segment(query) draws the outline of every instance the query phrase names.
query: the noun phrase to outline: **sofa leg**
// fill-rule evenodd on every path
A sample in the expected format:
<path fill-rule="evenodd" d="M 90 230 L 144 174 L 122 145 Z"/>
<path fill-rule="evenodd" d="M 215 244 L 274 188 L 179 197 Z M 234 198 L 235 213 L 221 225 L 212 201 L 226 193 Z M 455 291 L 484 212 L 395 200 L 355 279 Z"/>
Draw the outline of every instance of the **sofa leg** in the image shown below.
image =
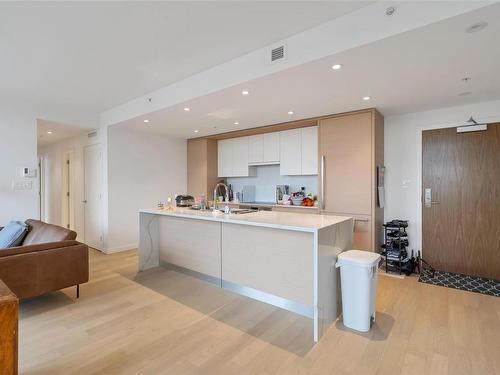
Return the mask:
<path fill-rule="evenodd" d="M 80 295 L 79 290 L 79 284 L 77 284 L 76 287 L 76 298 L 79 298 L 79 293 Z"/>

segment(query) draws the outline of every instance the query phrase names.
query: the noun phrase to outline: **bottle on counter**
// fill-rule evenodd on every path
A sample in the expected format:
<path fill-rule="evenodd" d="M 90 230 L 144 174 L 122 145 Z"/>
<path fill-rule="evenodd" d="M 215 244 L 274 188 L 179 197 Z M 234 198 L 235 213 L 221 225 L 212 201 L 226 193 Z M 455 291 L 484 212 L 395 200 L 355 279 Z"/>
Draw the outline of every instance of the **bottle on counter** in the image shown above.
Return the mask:
<path fill-rule="evenodd" d="M 166 209 L 169 210 L 173 210 L 174 206 L 173 205 L 173 201 L 174 201 L 172 197 L 170 195 L 167 199 L 167 205 Z"/>

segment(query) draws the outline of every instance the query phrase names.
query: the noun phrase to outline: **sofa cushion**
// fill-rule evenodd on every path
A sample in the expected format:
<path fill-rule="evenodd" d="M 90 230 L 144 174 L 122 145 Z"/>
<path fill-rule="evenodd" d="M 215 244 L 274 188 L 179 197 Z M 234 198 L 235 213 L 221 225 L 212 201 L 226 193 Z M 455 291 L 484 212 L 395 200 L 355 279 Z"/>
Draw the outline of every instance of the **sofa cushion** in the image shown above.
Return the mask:
<path fill-rule="evenodd" d="M 22 246 L 45 243 L 62 241 L 69 240 L 75 240 L 77 235 L 74 231 L 58 226 L 50 224 L 45 223 L 38 220 L 30 219 L 25 222 L 29 227 L 28 233 L 22 242 Z"/>
<path fill-rule="evenodd" d="M 17 246 L 22 242 L 25 237 L 28 230 L 28 225 L 22 222 L 16 221 L 10 221 L 0 232 L 0 249 L 3 249 Z"/>

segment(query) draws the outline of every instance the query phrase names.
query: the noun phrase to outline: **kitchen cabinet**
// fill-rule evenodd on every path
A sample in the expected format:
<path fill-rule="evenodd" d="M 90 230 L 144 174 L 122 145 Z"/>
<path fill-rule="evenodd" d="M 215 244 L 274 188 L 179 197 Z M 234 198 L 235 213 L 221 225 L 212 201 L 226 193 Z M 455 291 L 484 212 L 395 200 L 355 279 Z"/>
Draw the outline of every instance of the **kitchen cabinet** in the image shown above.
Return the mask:
<path fill-rule="evenodd" d="M 218 140 L 218 177 L 246 177 L 255 175 L 254 169 L 249 167 L 249 137 L 241 137 L 237 138 Z"/>
<path fill-rule="evenodd" d="M 316 127 L 301 128 L 301 175 L 314 175 L 318 174 L 318 128 Z"/>
<path fill-rule="evenodd" d="M 227 177 L 232 176 L 233 170 L 232 156 L 233 152 L 233 148 L 232 139 L 228 139 L 224 140 L 220 140 L 217 142 L 218 152 L 218 173 L 217 171 L 219 177 Z"/>
<path fill-rule="evenodd" d="M 230 139 L 232 146 L 232 177 L 244 177 L 250 175 L 249 161 L 248 156 L 248 137 L 242 137 L 238 138 Z"/>
<path fill-rule="evenodd" d="M 281 131 L 279 135 L 280 137 L 280 175 L 301 175 L 301 129 L 293 129 L 291 130 Z"/>
<path fill-rule="evenodd" d="M 187 145 L 187 186 L 189 194 L 196 196 L 201 196 L 212 197 L 214 187 L 217 181 L 217 141 L 213 139 L 201 138 L 188 140 Z"/>
<path fill-rule="evenodd" d="M 279 163 L 280 159 L 280 143 L 279 132 L 275 132 L 271 133 L 267 133 L 263 135 L 263 155 L 264 162 L 269 163 Z"/>
<path fill-rule="evenodd" d="M 269 133 L 250 136 L 248 138 L 249 157 L 248 158 L 249 164 L 258 165 L 275 164 L 279 163 L 279 132 L 272 132 L 274 133 Z"/>
<path fill-rule="evenodd" d="M 249 158 L 249 163 L 259 163 L 263 162 L 264 158 L 264 146 L 263 135 L 255 135 L 253 136 L 249 136 L 248 139 L 248 146 L 249 151 L 248 153 L 249 155 L 248 160 Z"/>
<path fill-rule="evenodd" d="M 377 165 L 383 165 L 383 146 L 384 128 L 383 117 L 375 110 L 369 110 L 327 118 L 319 121 L 319 152 L 321 160 L 320 173 L 320 206 L 324 214 L 355 216 L 354 239 L 353 248 L 357 249 L 374 251 L 378 249 L 382 242 L 380 229 L 383 223 L 383 208 L 377 206 Z"/>
<path fill-rule="evenodd" d="M 280 175 L 316 175 L 318 172 L 318 144 L 317 127 L 307 127 L 305 128 L 293 129 L 280 132 Z"/>

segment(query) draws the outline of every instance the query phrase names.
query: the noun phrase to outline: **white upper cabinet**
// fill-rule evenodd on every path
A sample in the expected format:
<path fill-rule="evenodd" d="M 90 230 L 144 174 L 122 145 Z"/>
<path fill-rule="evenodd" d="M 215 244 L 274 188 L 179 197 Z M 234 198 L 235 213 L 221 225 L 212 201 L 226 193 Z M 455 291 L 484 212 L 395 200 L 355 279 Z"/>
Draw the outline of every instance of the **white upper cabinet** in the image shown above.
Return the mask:
<path fill-rule="evenodd" d="M 218 156 L 218 177 L 226 177 L 232 175 L 232 158 L 233 148 L 232 144 L 231 139 L 226 139 L 224 140 L 220 140 L 217 142 L 218 150 L 217 148 Z"/>
<path fill-rule="evenodd" d="M 233 158 L 232 162 L 233 166 L 232 175 L 234 177 L 244 177 L 250 175 L 249 170 L 249 143 L 248 137 L 242 137 L 238 138 L 235 138 L 231 140 L 233 148 Z"/>
<path fill-rule="evenodd" d="M 301 128 L 301 175 L 314 175 L 318 174 L 318 129 L 316 125 L 312 127 Z"/>
<path fill-rule="evenodd" d="M 279 132 L 275 132 L 271 133 L 263 134 L 263 146 L 264 162 L 269 163 L 279 163 L 280 159 L 280 143 Z"/>
<path fill-rule="evenodd" d="M 249 159 L 249 163 L 262 163 L 264 160 L 264 142 L 263 135 L 253 135 L 255 136 L 250 136 L 248 137 Z"/>
<path fill-rule="evenodd" d="M 301 129 L 293 129 L 279 132 L 280 142 L 280 175 L 301 175 Z"/>
<path fill-rule="evenodd" d="M 317 126 L 290 130 L 222 140 L 218 140 L 218 177 L 243 177 L 254 176 L 256 172 L 254 166 L 261 165 L 280 164 L 280 175 L 316 175 L 318 171 L 318 139 Z"/>
<path fill-rule="evenodd" d="M 273 133 L 269 133 L 251 136 L 248 137 L 249 143 L 249 163 L 253 165 L 278 164 L 279 162 L 279 135 L 278 131 Z"/>
<path fill-rule="evenodd" d="M 318 145 L 317 126 L 290 130 L 280 132 L 280 175 L 316 175 L 318 172 Z"/>
<path fill-rule="evenodd" d="M 241 137 L 239 138 L 227 139 L 218 141 L 218 177 L 244 177 L 253 175 L 254 171 L 249 166 L 249 137 Z"/>

